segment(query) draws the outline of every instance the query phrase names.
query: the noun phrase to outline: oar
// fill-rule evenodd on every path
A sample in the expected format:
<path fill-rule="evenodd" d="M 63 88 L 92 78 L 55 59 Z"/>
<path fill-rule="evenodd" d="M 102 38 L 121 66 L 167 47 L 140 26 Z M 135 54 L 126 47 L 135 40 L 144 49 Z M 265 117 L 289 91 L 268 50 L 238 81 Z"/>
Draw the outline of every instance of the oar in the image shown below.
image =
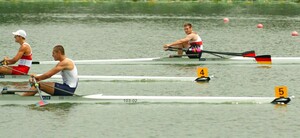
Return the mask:
<path fill-rule="evenodd" d="M 251 57 L 255 57 L 256 55 L 254 50 L 248 51 L 247 51 L 240 53 L 226 52 L 218 52 L 212 51 L 202 50 L 203 53 L 218 54 L 228 55 L 235 56 Z"/>
<path fill-rule="evenodd" d="M 45 102 L 42 96 L 41 91 L 39 88 L 39 84 L 37 83 L 35 78 L 33 76 L 32 78 L 34 82 L 34 85 L 36 88 L 39 94 L 39 96 L 41 100 L 37 103 L 36 102 L 36 106 L 40 106 L 38 107 L 43 106 L 44 106 L 48 104 L 46 101 Z M 3 66 L 5 67 L 20 73 L 24 75 L 31 76 L 21 71 L 8 67 L 9 66 Z"/>
<path fill-rule="evenodd" d="M 186 56 L 198 56 L 198 54 L 186 54 L 181 56 L 179 55 L 170 55 L 169 58 L 179 57 Z M 210 54 L 217 57 L 222 58 L 226 58 L 215 53 L 208 53 Z M 169 51 L 178 51 L 173 49 L 171 50 Z M 201 60 L 201 59 L 202 58 L 198 59 Z"/>
<path fill-rule="evenodd" d="M 255 57 L 256 55 L 254 50 L 242 52 L 242 53 L 226 52 L 218 52 L 214 51 L 202 50 L 203 53 L 216 54 L 228 55 L 232 56 L 236 56 L 251 57 Z M 191 49 L 184 48 L 180 48 L 170 47 L 166 50 L 173 51 L 177 51 L 179 50 L 188 51 Z M 194 49 L 196 50 L 192 50 L 190 51 L 194 51 L 197 52 L 201 50 L 198 50 Z"/>
<path fill-rule="evenodd" d="M 169 58 L 178 58 L 186 56 L 198 56 L 198 54 L 189 54 L 179 55 L 175 54 L 177 55 L 169 55 Z"/>
<path fill-rule="evenodd" d="M 217 57 L 222 58 L 226 58 L 224 57 L 214 53 L 208 53 L 210 54 Z"/>
<path fill-rule="evenodd" d="M 258 55 L 260 56 L 255 56 L 254 58 L 258 64 L 272 64 L 272 62 L 271 55 Z M 171 55 L 168 57 L 173 58 L 180 57 L 182 56 L 176 55 Z M 181 55 L 184 56 L 196 56 L 199 54 L 187 54 L 185 55 Z M 223 58 L 225 57 L 220 57 Z"/>
<path fill-rule="evenodd" d="M 18 72 L 23 75 L 29 76 L 31 76 L 23 72 L 12 68 L 8 66 L 2 66 L 4 67 L 14 71 Z M 0 64 L 1 67 L 3 64 Z"/>
<path fill-rule="evenodd" d="M 36 102 L 36 106 L 44 106 L 48 104 L 46 101 L 45 102 L 42 96 L 41 92 L 39 88 L 39 84 L 37 83 L 35 78 L 33 76 L 32 79 L 33 77 L 35 87 L 36 87 L 39 94 L 39 96 L 41 100 L 37 103 Z M 23 72 L 12 68 L 7 66 L 3 66 L 5 67 L 20 73 L 24 75 L 30 76 L 29 75 Z"/>
<path fill-rule="evenodd" d="M 258 64 L 272 64 L 271 55 L 259 55 L 261 56 L 256 56 L 254 57 Z"/>
<path fill-rule="evenodd" d="M 36 102 L 36 106 L 44 106 L 48 104 L 46 101 L 45 102 L 42 96 L 41 92 L 39 88 L 39 84 L 37 83 L 35 78 L 33 76 L 32 78 L 34 82 L 34 84 L 39 94 L 39 96 L 41 100 L 37 103 Z"/>
<path fill-rule="evenodd" d="M 5 65 L 6 65 L 4 61 L 5 60 L 1 60 L 0 62 L 0 66 Z"/>
<path fill-rule="evenodd" d="M 169 55 L 169 58 L 179 58 L 185 56 L 198 56 L 198 54 L 185 54 L 183 55 Z M 225 58 L 225 57 L 215 54 L 211 54 L 220 58 Z M 200 60 L 202 59 L 201 57 Z"/>
<path fill-rule="evenodd" d="M 37 90 L 16 90 L 18 89 L 13 90 L 9 90 L 5 87 L 4 87 L 1 92 L 1 94 L 15 94 L 15 92 L 37 92 Z"/>

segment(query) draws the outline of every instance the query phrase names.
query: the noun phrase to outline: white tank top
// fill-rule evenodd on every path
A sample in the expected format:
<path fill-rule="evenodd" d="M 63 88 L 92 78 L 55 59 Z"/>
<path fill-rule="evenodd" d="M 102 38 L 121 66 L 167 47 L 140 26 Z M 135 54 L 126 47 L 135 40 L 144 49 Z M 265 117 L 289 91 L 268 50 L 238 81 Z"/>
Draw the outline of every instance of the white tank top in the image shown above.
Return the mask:
<path fill-rule="evenodd" d="M 32 50 L 30 54 L 31 55 L 25 55 L 27 56 L 23 55 L 22 56 L 19 60 L 19 64 L 17 65 L 22 66 L 26 66 L 30 68 L 32 64 Z M 29 44 L 25 42 L 26 43 L 21 44 L 24 45 L 22 44 L 28 45 L 31 50 L 31 48 Z"/>
<path fill-rule="evenodd" d="M 202 41 L 201 37 L 197 34 L 196 33 L 197 37 L 197 40 L 194 41 L 190 40 L 189 43 L 197 42 L 201 42 Z"/>
<path fill-rule="evenodd" d="M 189 43 L 190 45 L 195 44 L 199 45 L 201 50 L 203 50 L 203 42 L 200 36 L 197 34 L 197 40 L 195 41 L 190 40 Z"/>
<path fill-rule="evenodd" d="M 62 69 L 61 74 L 63 80 L 63 84 L 64 83 L 68 85 L 72 88 L 76 88 L 77 87 L 78 79 L 78 75 L 77 68 L 73 61 L 71 60 L 74 66 L 75 67 L 71 70 L 63 70 Z"/>

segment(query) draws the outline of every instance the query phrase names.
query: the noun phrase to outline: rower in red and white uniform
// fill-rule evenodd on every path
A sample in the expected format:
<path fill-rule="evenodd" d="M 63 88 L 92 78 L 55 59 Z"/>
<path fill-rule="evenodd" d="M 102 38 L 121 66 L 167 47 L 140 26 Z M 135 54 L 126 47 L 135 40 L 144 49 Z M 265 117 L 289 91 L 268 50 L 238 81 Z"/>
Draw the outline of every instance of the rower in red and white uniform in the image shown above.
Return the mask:
<path fill-rule="evenodd" d="M 195 41 L 191 40 L 189 42 L 189 47 L 187 51 L 186 52 L 187 55 L 191 55 L 187 57 L 192 58 L 201 58 L 202 55 L 203 45 L 202 39 L 200 37 L 196 32 L 192 32 L 197 36 L 197 39 Z"/>
<path fill-rule="evenodd" d="M 15 32 L 13 32 L 13 34 L 16 42 L 20 44 L 20 47 L 16 55 L 12 58 L 4 57 L 3 61 L 2 62 L 3 65 L 10 65 L 14 64 L 19 61 L 18 65 L 16 66 L 1 66 L 0 69 L 0 74 L 22 75 L 24 75 L 28 73 L 30 69 L 32 62 L 32 50 L 30 45 L 25 41 L 26 37 L 26 32 L 23 30 L 19 30 Z"/>
<path fill-rule="evenodd" d="M 178 56 L 182 56 L 183 52 L 182 48 L 188 49 L 184 51 L 186 52 L 186 53 L 189 58 L 199 58 L 200 60 L 202 53 L 203 47 L 203 43 L 201 38 L 197 33 L 192 30 L 192 24 L 188 23 L 184 24 L 184 30 L 187 36 L 184 38 L 178 40 L 172 43 L 168 44 L 166 44 L 163 46 L 164 50 L 168 50 L 170 48 L 177 48 L 178 50 Z"/>

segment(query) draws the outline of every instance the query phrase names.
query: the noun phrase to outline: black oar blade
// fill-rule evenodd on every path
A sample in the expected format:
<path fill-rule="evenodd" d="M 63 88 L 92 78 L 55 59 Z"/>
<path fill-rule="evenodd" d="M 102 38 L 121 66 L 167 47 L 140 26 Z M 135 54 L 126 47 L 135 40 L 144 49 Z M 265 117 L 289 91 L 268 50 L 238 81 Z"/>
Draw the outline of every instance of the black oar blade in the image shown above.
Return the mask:
<path fill-rule="evenodd" d="M 243 53 L 242 54 L 243 57 L 255 57 L 256 55 L 254 50 L 250 50 L 252 51 L 247 51 Z"/>
<path fill-rule="evenodd" d="M 291 100 L 291 98 L 287 97 L 288 98 L 282 97 L 280 97 L 275 99 L 270 103 L 275 104 L 288 104 Z"/>
<path fill-rule="evenodd" d="M 272 64 L 271 55 L 259 55 L 261 56 L 256 56 L 255 59 L 257 62 L 257 63 L 262 64 Z"/>
<path fill-rule="evenodd" d="M 33 61 L 32 64 L 40 64 L 40 62 L 38 61 Z"/>

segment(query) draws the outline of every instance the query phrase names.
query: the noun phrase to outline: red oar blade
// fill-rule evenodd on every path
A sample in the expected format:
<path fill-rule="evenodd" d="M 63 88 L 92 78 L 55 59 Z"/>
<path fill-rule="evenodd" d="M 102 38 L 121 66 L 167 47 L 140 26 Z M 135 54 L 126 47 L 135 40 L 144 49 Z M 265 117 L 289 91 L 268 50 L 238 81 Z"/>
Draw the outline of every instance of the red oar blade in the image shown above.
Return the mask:
<path fill-rule="evenodd" d="M 43 106 L 47 105 L 49 103 L 45 102 L 47 101 L 41 100 L 37 103 L 36 102 L 36 106 L 40 107 Z"/>
<path fill-rule="evenodd" d="M 272 64 L 271 55 L 259 55 L 261 56 L 256 56 L 255 59 L 257 62 L 257 63 L 262 64 Z"/>
<path fill-rule="evenodd" d="M 255 57 L 256 56 L 255 51 L 251 50 L 253 51 L 247 51 L 243 53 L 242 54 L 243 57 Z"/>

